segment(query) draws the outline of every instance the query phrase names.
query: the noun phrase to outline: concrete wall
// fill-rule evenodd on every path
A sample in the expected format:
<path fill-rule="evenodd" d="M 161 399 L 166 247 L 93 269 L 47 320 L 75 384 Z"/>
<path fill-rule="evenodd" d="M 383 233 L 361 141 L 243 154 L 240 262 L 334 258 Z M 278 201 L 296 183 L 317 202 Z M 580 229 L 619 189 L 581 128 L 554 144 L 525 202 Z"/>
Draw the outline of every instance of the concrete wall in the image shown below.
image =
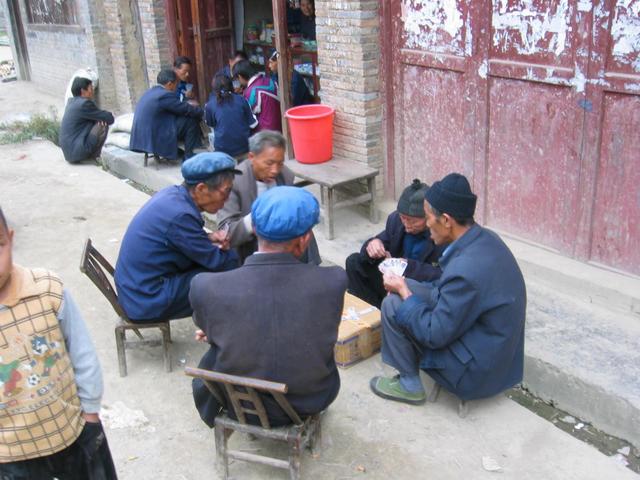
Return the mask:
<path fill-rule="evenodd" d="M 382 114 L 379 74 L 380 53 L 379 32 L 379 2 L 375 0 L 316 0 L 316 24 L 322 103 L 330 105 L 336 108 L 334 135 L 334 155 L 364 163 L 377 168 L 383 168 L 383 154 L 381 128 Z"/>

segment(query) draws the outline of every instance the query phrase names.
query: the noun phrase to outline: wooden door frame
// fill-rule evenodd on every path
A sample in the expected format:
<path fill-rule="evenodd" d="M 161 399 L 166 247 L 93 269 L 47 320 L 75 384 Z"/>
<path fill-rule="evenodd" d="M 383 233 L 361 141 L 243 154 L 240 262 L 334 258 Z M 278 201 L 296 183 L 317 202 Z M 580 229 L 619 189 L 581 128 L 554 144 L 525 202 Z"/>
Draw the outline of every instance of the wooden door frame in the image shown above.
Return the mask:
<path fill-rule="evenodd" d="M 24 25 L 20 8 L 20 0 L 9 0 L 6 2 L 7 8 L 7 12 L 12 32 L 13 42 L 16 54 L 18 58 L 14 59 L 18 66 L 20 80 L 31 80 L 31 72 Z"/>

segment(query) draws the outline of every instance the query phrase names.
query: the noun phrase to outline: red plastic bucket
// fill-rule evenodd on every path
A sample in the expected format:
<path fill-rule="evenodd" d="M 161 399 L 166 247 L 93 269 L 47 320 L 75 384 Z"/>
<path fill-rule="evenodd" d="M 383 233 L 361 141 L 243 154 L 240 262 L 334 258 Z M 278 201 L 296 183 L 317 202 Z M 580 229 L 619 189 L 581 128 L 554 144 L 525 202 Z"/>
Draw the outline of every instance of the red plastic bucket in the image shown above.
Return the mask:
<path fill-rule="evenodd" d="M 333 108 L 326 105 L 310 104 L 291 108 L 285 112 L 291 134 L 292 143 L 296 160 L 302 163 L 313 164 L 325 162 L 332 158 L 333 135 L 333 120 L 335 112 Z"/>

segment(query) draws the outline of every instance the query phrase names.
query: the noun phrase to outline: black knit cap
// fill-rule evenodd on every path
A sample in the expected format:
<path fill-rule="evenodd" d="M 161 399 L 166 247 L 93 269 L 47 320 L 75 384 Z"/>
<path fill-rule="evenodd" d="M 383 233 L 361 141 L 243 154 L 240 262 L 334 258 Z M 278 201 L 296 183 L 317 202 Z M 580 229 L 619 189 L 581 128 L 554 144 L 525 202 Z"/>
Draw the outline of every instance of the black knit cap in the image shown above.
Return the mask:
<path fill-rule="evenodd" d="M 476 205 L 477 197 L 471 190 L 470 185 L 466 177 L 457 173 L 452 173 L 437 181 L 425 192 L 425 198 L 432 207 L 442 213 L 446 213 L 457 219 L 463 219 L 472 218 L 474 214 Z"/>
<path fill-rule="evenodd" d="M 405 188 L 398 201 L 397 211 L 402 214 L 414 217 L 425 217 L 424 206 L 425 193 L 429 186 L 422 182 L 418 179 L 414 179 L 411 185 Z"/>

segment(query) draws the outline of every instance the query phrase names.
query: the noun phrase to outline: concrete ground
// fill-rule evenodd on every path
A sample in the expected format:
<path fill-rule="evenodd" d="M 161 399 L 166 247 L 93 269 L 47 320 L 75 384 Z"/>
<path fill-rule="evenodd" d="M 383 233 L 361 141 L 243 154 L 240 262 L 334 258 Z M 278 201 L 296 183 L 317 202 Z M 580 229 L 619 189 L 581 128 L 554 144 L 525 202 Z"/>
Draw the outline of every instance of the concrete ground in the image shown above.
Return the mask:
<path fill-rule="evenodd" d="M 108 303 L 78 268 L 83 242 L 89 236 L 108 259 L 115 262 L 121 239 L 129 221 L 149 196 L 93 165 L 70 166 L 65 162 L 59 149 L 47 142 L 37 141 L 23 145 L 0 146 L 0 203 L 15 231 L 15 261 L 28 266 L 45 266 L 59 273 L 83 310 L 105 373 L 104 413 L 107 433 L 120 478 L 197 479 L 216 478 L 213 433 L 199 420 L 190 396 L 190 381 L 182 374 L 183 365 L 195 365 L 205 348 L 193 340 L 193 326 L 188 318 L 173 323 L 173 373 L 164 373 L 160 347 L 147 347 L 128 351 L 129 376 L 119 378 L 113 330 L 114 314 Z M 483 469 L 483 457 L 490 457 L 502 469 L 502 478 L 563 479 L 638 478 L 618 462 L 560 430 L 504 396 L 471 403 L 469 415 L 464 419 L 458 418 L 454 399 L 443 393 L 438 403 L 415 408 L 382 400 L 369 393 L 368 379 L 383 370 L 378 355 L 342 372 L 342 392 L 325 417 L 323 447 L 319 458 L 306 454 L 302 465 L 305 478 L 323 479 L 354 478 L 434 478 L 490 478 L 498 474 Z M 327 244 L 319 229 L 318 236 L 323 254 L 336 259 L 368 235 L 368 231 L 352 232 Z M 284 472 L 236 462 L 229 469 L 234 478 L 288 478 Z M 231 445 L 252 452 L 274 451 L 273 446 L 238 435 L 231 438 Z M 5 90 L 7 84 L 0 86 L 0 98 L 12 98 L 15 92 Z M 343 231 L 350 230 L 350 212 L 342 221 Z M 545 336 L 549 331 L 537 327 L 532 334 Z M 638 364 L 631 362 L 627 365 L 629 378 Z M 375 232 L 381 225 L 368 227 Z"/>

